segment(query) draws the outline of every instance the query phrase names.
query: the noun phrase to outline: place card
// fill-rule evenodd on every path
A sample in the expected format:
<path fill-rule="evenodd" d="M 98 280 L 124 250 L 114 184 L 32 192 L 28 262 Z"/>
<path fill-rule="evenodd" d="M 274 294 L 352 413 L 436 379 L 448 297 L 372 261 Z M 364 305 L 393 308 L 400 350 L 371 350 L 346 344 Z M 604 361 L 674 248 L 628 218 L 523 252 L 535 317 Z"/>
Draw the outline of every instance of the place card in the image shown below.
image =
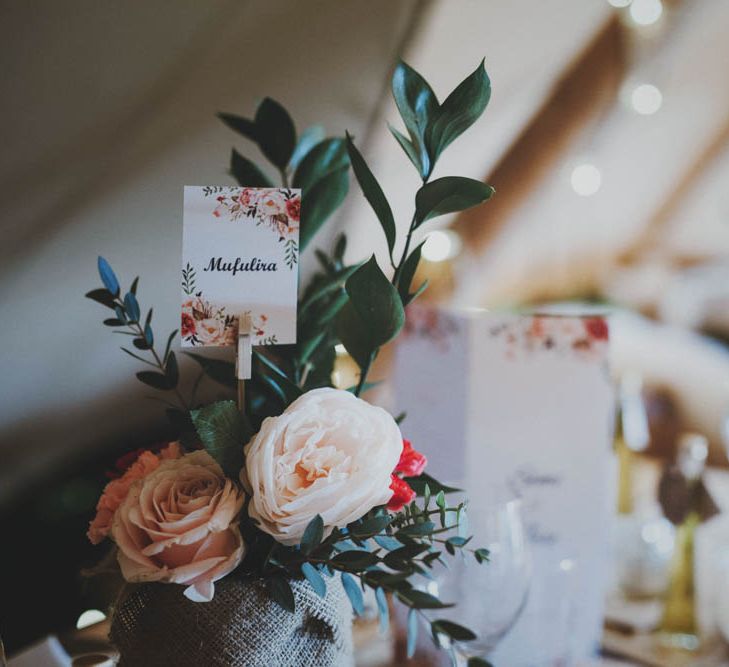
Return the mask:
<path fill-rule="evenodd" d="M 296 342 L 296 320 L 299 250 L 299 227 L 301 192 L 293 189 L 202 186 L 186 186 L 184 190 L 181 336 L 183 347 L 208 346 L 234 346 L 237 342 L 239 318 L 248 313 L 252 324 L 251 341 L 253 345 L 292 344 Z"/>
<path fill-rule="evenodd" d="M 602 317 L 570 317 L 447 310 L 415 304 L 408 308 L 405 330 L 396 350 L 394 413 L 406 412 L 401 428 L 405 437 L 429 457 L 428 471 L 442 481 L 467 489 L 470 503 L 469 524 L 476 535 L 479 529 L 478 508 L 493 505 L 495 490 L 520 499 L 525 529 L 531 552 L 533 572 L 528 601 L 522 615 L 492 656 L 493 663 L 519 667 L 547 664 L 572 664 L 593 657 L 600 642 L 610 547 L 610 526 L 613 515 L 615 482 L 611 443 L 613 392 L 607 367 L 608 325 Z"/>

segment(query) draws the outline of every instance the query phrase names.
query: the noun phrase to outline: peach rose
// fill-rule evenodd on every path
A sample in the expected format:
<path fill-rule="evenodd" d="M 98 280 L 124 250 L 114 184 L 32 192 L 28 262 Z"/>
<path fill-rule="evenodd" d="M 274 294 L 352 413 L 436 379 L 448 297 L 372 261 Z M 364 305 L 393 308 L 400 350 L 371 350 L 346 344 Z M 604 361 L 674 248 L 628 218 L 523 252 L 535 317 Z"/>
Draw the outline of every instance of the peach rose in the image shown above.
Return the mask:
<path fill-rule="evenodd" d="M 185 596 L 194 601 L 210 601 L 214 594 L 214 583 L 235 569 L 244 557 L 244 547 L 237 520 L 244 499 L 242 491 L 229 479 L 225 477 L 221 468 L 206 451 L 197 451 L 177 459 L 162 462 L 156 470 L 134 483 L 114 517 L 112 536 L 119 549 L 118 558 L 124 578 L 131 582 L 158 582 L 186 584 Z"/>
<path fill-rule="evenodd" d="M 179 442 L 171 442 L 156 454 L 150 451 L 142 451 L 120 477 L 109 482 L 106 486 L 96 506 L 97 513 L 89 525 L 87 535 L 92 544 L 99 544 L 110 534 L 114 514 L 126 497 L 131 486 L 135 481 L 142 478 L 157 468 L 162 460 L 179 458 L 181 451 Z"/>
<path fill-rule="evenodd" d="M 392 496 L 391 475 L 403 450 L 403 438 L 395 421 L 389 413 L 358 398 L 346 391 L 327 388 L 320 388 L 307 392 L 291 404 L 282 415 L 265 419 L 259 432 L 245 448 L 246 466 L 240 475 L 250 491 L 249 513 L 261 529 L 286 546 L 299 543 L 309 522 L 318 514 L 323 518 L 326 536 L 330 534 L 334 527 L 342 527 L 358 519 L 375 506 L 386 504 Z"/>

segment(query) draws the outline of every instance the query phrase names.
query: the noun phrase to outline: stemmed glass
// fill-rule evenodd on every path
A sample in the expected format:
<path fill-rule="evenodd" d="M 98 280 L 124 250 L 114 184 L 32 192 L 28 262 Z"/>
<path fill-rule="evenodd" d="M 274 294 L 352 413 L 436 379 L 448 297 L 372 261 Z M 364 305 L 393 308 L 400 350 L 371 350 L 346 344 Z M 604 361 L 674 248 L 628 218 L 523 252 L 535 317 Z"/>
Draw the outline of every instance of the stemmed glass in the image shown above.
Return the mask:
<path fill-rule="evenodd" d="M 476 509 L 469 507 L 469 534 L 474 535 L 469 545 L 486 548 L 490 553 L 488 562 L 479 564 L 470 552 L 448 560 L 447 568 L 439 570 L 428 588 L 445 601 L 457 603 L 454 607 L 438 610 L 437 617 L 464 625 L 476 633 L 477 639 L 466 642 L 450 642 L 449 638 L 439 634 L 438 639 L 443 648 L 449 648 L 454 665 L 465 665 L 470 657 L 486 658 L 517 621 L 527 602 L 532 567 L 528 544 L 522 521 L 519 500 L 509 500 Z"/>

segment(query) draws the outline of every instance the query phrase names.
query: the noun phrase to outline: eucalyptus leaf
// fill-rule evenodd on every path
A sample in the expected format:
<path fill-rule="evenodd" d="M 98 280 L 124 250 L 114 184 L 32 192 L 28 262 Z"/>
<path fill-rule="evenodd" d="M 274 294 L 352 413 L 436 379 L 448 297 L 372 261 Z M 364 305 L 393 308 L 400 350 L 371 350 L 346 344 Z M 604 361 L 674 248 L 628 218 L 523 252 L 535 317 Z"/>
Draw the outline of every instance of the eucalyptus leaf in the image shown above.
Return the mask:
<path fill-rule="evenodd" d="M 308 523 L 301 540 L 301 545 L 302 551 L 306 554 L 308 554 L 321 543 L 323 538 L 324 528 L 322 517 L 318 514 Z"/>
<path fill-rule="evenodd" d="M 382 189 L 357 148 L 353 142 L 351 137 L 347 132 L 347 149 L 354 173 L 365 197 L 375 213 L 384 232 L 391 259 L 396 237 L 396 228 L 392 210 Z"/>
<path fill-rule="evenodd" d="M 119 283 L 114 272 L 106 259 L 101 256 L 99 256 L 97 261 L 98 271 L 105 288 L 111 293 L 113 297 L 118 297 L 120 290 Z"/>
<path fill-rule="evenodd" d="M 124 297 L 124 305 L 128 320 L 132 323 L 137 323 L 141 316 L 140 309 L 136 296 L 132 292 L 128 292 Z"/>
<path fill-rule="evenodd" d="M 471 641 L 477 638 L 476 634 L 469 629 L 454 622 L 444 619 L 439 619 L 431 623 L 432 632 L 435 634 L 444 634 L 453 640 L 460 641 Z"/>
<path fill-rule="evenodd" d="M 265 579 L 265 585 L 272 599 L 284 609 L 292 613 L 295 611 L 295 600 L 293 592 L 286 578 L 281 575 L 273 575 Z"/>
<path fill-rule="evenodd" d="M 210 358 L 195 353 L 188 352 L 184 353 L 198 363 L 208 377 L 225 386 L 233 388 L 237 388 L 237 379 L 235 375 L 235 367 L 234 363 L 228 361 Z"/>
<path fill-rule="evenodd" d="M 340 576 L 345 591 L 352 605 L 354 612 L 359 616 L 363 615 L 365 610 L 363 597 L 361 589 L 352 576 L 344 572 L 342 572 Z"/>
<path fill-rule="evenodd" d="M 384 634 L 389 629 L 389 609 L 385 592 L 382 587 L 378 587 L 375 591 L 375 596 L 377 604 L 380 627 L 380 632 Z"/>
<path fill-rule="evenodd" d="M 100 288 L 89 291 L 84 296 L 113 310 L 116 308 L 114 297 L 106 288 Z"/>
<path fill-rule="evenodd" d="M 310 563 L 306 562 L 301 565 L 302 573 L 309 583 L 316 594 L 321 598 L 325 598 L 327 589 L 324 581 L 319 571 Z"/>
<path fill-rule="evenodd" d="M 159 390 L 170 390 L 174 388 L 167 376 L 161 373 L 152 371 L 141 371 L 136 373 L 136 377 L 145 384 Z"/>
<path fill-rule="evenodd" d="M 290 116 L 283 106 L 271 98 L 266 97 L 257 108 L 255 116 L 255 131 L 259 147 L 265 156 L 277 167 L 281 170 L 285 170 L 292 156 L 296 143 L 296 134 L 294 125 Z"/>
<path fill-rule="evenodd" d="M 492 187 L 477 180 L 458 176 L 450 176 L 441 178 L 425 184 L 419 189 L 416 195 L 416 209 L 415 216 L 416 228 L 426 221 L 444 214 L 464 210 L 478 205 L 489 199 L 495 191 Z"/>
<path fill-rule="evenodd" d="M 244 463 L 243 448 L 250 438 L 252 434 L 250 427 L 244 417 L 233 401 L 220 401 L 189 412 L 201 442 L 210 455 L 217 461 L 227 476 L 236 479 Z"/>
<path fill-rule="evenodd" d="M 256 165 L 250 160 L 239 153 L 237 150 L 233 149 L 231 153 L 230 169 L 231 174 L 240 186 L 249 187 L 273 187 L 273 183 L 267 175 Z"/>
<path fill-rule="evenodd" d="M 407 657 L 408 659 L 412 658 L 415 652 L 418 632 L 418 626 L 417 613 L 415 609 L 411 609 L 408 614 L 407 621 Z"/>

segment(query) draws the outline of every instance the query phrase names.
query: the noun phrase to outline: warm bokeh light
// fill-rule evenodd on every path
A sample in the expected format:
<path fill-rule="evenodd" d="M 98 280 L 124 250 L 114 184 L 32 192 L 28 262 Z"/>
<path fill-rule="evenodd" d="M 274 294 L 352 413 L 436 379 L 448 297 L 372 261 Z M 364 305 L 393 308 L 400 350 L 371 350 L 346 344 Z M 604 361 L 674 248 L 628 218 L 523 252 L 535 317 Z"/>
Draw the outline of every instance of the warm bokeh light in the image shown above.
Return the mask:
<path fill-rule="evenodd" d="M 660 18 L 663 12 L 663 6 L 661 0 L 633 0 L 630 9 L 630 18 L 637 24 L 643 26 L 651 25 L 657 22 Z"/>
<path fill-rule="evenodd" d="M 633 109 L 638 113 L 642 115 L 650 115 L 655 113 L 661 108 L 663 101 L 663 96 L 660 90 L 654 85 L 646 83 L 638 85 L 634 88 L 630 96 L 630 102 Z"/>
<path fill-rule="evenodd" d="M 451 230 L 435 230 L 428 234 L 422 249 L 422 257 L 428 261 L 433 262 L 439 262 L 454 258 L 460 252 L 461 246 L 461 240 L 459 236 Z"/>
<path fill-rule="evenodd" d="M 601 173 L 597 167 L 588 163 L 577 165 L 573 170 L 570 179 L 572 187 L 576 193 L 582 196 L 589 196 L 593 195 L 600 189 L 602 180 Z"/>

